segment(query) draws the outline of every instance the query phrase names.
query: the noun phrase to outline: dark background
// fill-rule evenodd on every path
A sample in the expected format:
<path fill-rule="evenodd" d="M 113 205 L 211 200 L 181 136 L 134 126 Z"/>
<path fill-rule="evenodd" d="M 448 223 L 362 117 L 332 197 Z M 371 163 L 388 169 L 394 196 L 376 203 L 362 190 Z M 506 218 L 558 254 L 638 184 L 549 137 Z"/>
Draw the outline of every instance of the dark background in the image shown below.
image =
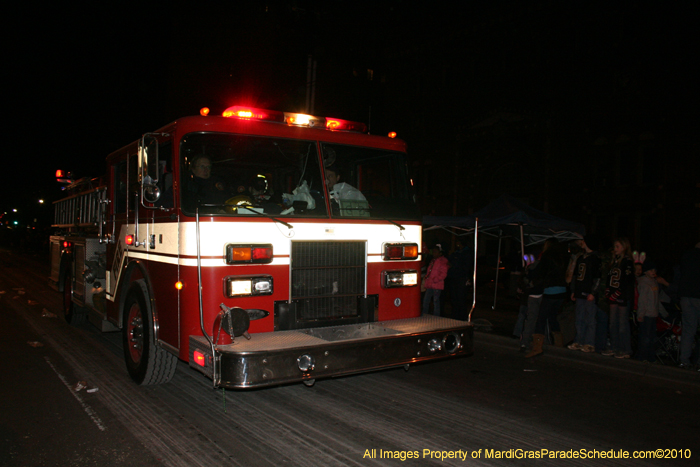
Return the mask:
<path fill-rule="evenodd" d="M 583 2 L 537 1 L 463 2 L 457 5 L 399 0 L 382 2 L 333 1 L 108 3 L 25 5 L 4 13 L 5 142 L 0 200 L 3 229 L 43 229 L 50 224 L 51 201 L 61 196 L 53 174 L 60 167 L 80 177 L 101 175 L 106 155 L 167 123 L 207 106 L 217 115 L 230 105 L 245 104 L 277 110 L 306 111 L 308 56 L 317 64 L 313 114 L 366 122 L 374 135 L 394 131 L 409 144 L 409 161 L 422 211 L 427 215 L 460 215 L 474 212 L 503 193 L 509 193 L 540 209 L 583 224 L 609 244 L 615 236 L 629 236 L 634 247 L 670 262 L 684 249 L 700 241 L 700 180 L 698 162 L 696 78 L 698 13 L 691 2 Z"/>

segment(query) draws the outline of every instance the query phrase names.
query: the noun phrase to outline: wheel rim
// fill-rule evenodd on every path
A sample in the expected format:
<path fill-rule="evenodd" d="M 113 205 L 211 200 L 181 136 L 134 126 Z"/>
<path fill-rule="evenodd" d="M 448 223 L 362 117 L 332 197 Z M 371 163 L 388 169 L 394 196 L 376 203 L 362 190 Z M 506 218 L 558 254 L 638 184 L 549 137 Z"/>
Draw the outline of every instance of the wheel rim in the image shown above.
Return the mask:
<path fill-rule="evenodd" d="M 138 364 L 142 359 L 144 338 L 143 329 L 143 322 L 141 310 L 138 304 L 134 302 L 131 306 L 129 310 L 127 325 L 127 332 L 129 353 L 133 362 Z"/>

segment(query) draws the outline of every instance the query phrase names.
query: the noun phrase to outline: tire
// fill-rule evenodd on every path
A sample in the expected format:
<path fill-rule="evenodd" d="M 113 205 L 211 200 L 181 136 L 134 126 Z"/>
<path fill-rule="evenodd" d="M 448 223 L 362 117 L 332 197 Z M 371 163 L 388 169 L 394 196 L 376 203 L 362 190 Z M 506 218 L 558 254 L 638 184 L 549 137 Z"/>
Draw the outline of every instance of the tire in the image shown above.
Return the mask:
<path fill-rule="evenodd" d="M 85 323 L 87 314 L 85 309 L 75 304 L 72 300 L 73 285 L 72 276 L 70 272 L 70 266 L 64 275 L 63 290 L 63 307 L 64 317 L 67 323 L 71 325 L 81 325 Z"/>
<path fill-rule="evenodd" d="M 164 350 L 155 343 L 152 314 L 147 300 L 148 294 L 144 281 L 140 280 L 132 284 L 128 291 L 122 312 L 123 326 L 122 331 L 124 356 L 128 372 L 133 380 L 140 385 L 152 385 L 166 383 L 173 377 L 177 364 L 177 357 Z"/>

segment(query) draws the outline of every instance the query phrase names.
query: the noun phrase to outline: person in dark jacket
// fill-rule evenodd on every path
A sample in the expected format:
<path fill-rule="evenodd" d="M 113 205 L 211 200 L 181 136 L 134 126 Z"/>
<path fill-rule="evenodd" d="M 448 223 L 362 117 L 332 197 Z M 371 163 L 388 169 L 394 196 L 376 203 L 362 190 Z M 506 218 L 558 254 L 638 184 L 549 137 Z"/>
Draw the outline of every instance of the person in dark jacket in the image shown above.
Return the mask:
<path fill-rule="evenodd" d="M 680 366 L 683 368 L 691 368 L 691 357 L 697 329 L 700 324 L 700 242 L 694 248 L 684 253 L 680 266 L 680 274 L 679 293 L 681 302 L 682 318 L 681 361 Z M 695 362 L 696 365 L 700 364 L 700 352 Z"/>
<path fill-rule="evenodd" d="M 447 275 L 446 282 L 449 288 L 452 307 L 452 318 L 462 320 L 468 320 L 467 294 L 468 284 L 470 281 L 470 276 L 473 276 L 473 250 L 458 239 L 456 242 L 456 250 L 449 256 L 448 260 L 450 266 Z"/>
<path fill-rule="evenodd" d="M 555 346 L 563 347 L 563 340 L 557 317 L 567 296 L 566 271 L 568 263 L 566 254 L 555 239 L 551 239 L 551 245 L 543 252 L 538 269 L 538 275 L 542 279 L 543 295 L 533 337 L 533 349 L 525 356 L 530 357 L 542 354 L 547 325 L 551 331 Z"/>
<path fill-rule="evenodd" d="M 630 305 L 634 299 L 635 284 L 634 265 L 632 257 L 630 243 L 627 238 L 618 238 L 613 243 L 614 257 L 607 278 L 605 296 L 610 306 L 610 331 L 611 349 L 604 351 L 603 355 L 619 358 L 631 358 L 631 344 L 629 315 Z"/>
<path fill-rule="evenodd" d="M 580 242 L 584 253 L 577 258 L 571 282 L 571 298 L 576 304 L 576 336 L 574 342 L 567 347 L 572 350 L 581 350 L 585 352 L 595 352 L 595 342 L 597 306 L 596 300 L 601 278 L 601 260 L 596 252 L 599 248 L 597 240 L 593 235 L 588 235 Z"/>
<path fill-rule="evenodd" d="M 196 155 L 193 159 L 189 167 L 189 177 L 185 179 L 182 201 L 184 208 L 188 211 L 192 212 L 198 207 L 209 204 L 220 205 L 224 203 L 228 197 L 225 184 L 217 177 L 212 175 L 212 161 L 208 156 L 200 155 Z"/>

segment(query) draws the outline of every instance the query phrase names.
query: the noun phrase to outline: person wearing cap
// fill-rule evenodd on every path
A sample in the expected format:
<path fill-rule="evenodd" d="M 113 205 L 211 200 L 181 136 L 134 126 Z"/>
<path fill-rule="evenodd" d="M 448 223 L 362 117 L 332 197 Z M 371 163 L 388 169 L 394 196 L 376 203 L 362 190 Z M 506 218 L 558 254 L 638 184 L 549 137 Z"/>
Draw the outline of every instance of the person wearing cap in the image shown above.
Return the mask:
<path fill-rule="evenodd" d="M 597 239 L 592 235 L 588 235 L 579 243 L 584 253 L 577 258 L 571 283 L 571 298 L 576 304 L 576 336 L 573 343 L 567 347 L 572 350 L 579 350 L 590 353 L 595 351 L 595 345 L 597 304 L 597 296 L 601 280 L 601 261 L 596 252 L 599 247 Z"/>
<path fill-rule="evenodd" d="M 659 285 L 656 278 L 656 271 L 654 263 L 647 259 L 645 262 L 641 263 L 642 273 L 637 279 L 638 300 L 637 305 L 638 339 L 638 346 L 636 358 L 643 361 L 651 362 L 655 362 L 654 342 L 655 338 L 656 324 L 660 304 L 659 299 Z"/>
<path fill-rule="evenodd" d="M 424 297 L 422 315 L 430 314 L 430 304 L 433 303 L 433 314 L 437 316 L 441 315 L 441 307 L 440 298 L 441 294 L 444 289 L 444 282 L 448 272 L 449 267 L 449 263 L 444 254 L 441 244 L 436 244 L 431 250 L 433 258 L 428 267 L 426 275 L 424 279 L 426 290 Z"/>

